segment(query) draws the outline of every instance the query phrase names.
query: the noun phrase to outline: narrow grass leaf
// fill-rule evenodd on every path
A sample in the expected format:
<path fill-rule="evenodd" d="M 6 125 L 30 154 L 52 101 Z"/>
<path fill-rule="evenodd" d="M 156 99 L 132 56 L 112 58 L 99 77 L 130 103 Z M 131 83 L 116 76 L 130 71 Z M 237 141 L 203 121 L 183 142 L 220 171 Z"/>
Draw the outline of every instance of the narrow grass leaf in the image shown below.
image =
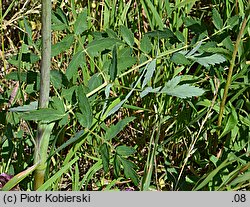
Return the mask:
<path fill-rule="evenodd" d="M 144 77 L 145 70 L 143 70 L 142 74 L 140 76 L 137 81 L 134 85 L 134 86 L 127 95 L 124 100 L 123 100 L 115 106 L 109 111 L 108 112 L 105 118 L 106 118 L 114 113 L 120 109 L 121 107 L 128 99 L 132 94 L 135 89 L 140 82 L 142 78 L 143 77 Z"/>
<path fill-rule="evenodd" d="M 217 168 L 207 175 L 205 179 L 196 187 L 195 186 L 194 191 L 197 191 L 201 189 L 207 185 L 215 176 L 219 171 L 231 163 L 227 161 L 229 160 L 227 159 L 223 161 Z"/>
<path fill-rule="evenodd" d="M 12 10 L 13 11 L 12 9 L 16 2 L 17 1 L 11 1 L 11 2 L 8 6 L 8 7 L 4 12 L 4 13 L 0 15 L 2 15 L 1 20 L 1 22 L 4 18 L 5 20 L 5 18 L 10 11 Z"/>
<path fill-rule="evenodd" d="M 119 97 L 117 98 L 113 101 L 111 103 L 107 108 L 106 106 L 107 109 L 103 111 L 105 111 L 101 119 L 103 121 L 107 118 L 111 110 L 112 111 L 114 108 L 115 107 L 121 102 L 121 98 Z"/>
<path fill-rule="evenodd" d="M 223 177 L 223 182 L 214 190 L 216 191 L 220 191 L 224 189 L 225 188 L 229 189 L 228 188 L 229 186 L 232 187 L 229 185 L 228 184 L 233 181 L 231 180 L 233 179 L 239 175 L 239 172 L 241 168 L 239 165 L 238 167 L 230 172 L 230 173 Z"/>
<path fill-rule="evenodd" d="M 69 139 L 59 147 L 55 150 L 51 156 L 52 156 L 57 153 L 59 152 L 68 146 L 76 142 L 81 138 L 84 133 L 84 130 L 82 130 L 78 132 L 74 135 L 76 136 L 74 136 Z"/>
<path fill-rule="evenodd" d="M 103 167 L 105 173 L 108 173 L 109 171 L 109 152 L 108 145 L 105 143 L 103 143 L 100 147 L 100 149 L 99 150 L 101 155 Z"/>
<path fill-rule="evenodd" d="M 123 25 L 121 25 L 120 28 L 121 35 L 125 42 L 131 47 L 133 47 L 134 43 L 134 36 L 130 29 L 129 29 Z"/>
<path fill-rule="evenodd" d="M 78 187 L 79 183 L 80 173 L 79 169 L 78 164 L 79 163 L 75 162 L 75 166 L 74 179 L 72 182 L 72 191 L 78 191 L 79 190 Z"/>
<path fill-rule="evenodd" d="M 38 191 L 45 191 L 58 179 L 62 176 L 62 174 L 66 172 L 79 158 L 77 157 L 75 158 L 65 165 L 55 174 L 49 179 L 41 186 L 36 190 Z"/>
<path fill-rule="evenodd" d="M 118 132 L 119 134 L 127 124 L 135 119 L 135 117 L 127 117 L 117 123 L 116 125 L 113 125 L 109 128 L 108 129 L 106 132 L 105 138 L 106 140 L 110 140 L 117 136 Z"/>
<path fill-rule="evenodd" d="M 145 86 L 152 77 L 154 72 L 156 68 L 156 59 L 153 60 L 147 64 L 145 68 L 146 72 L 145 76 L 144 77 L 143 83 L 142 84 L 142 88 L 146 87 Z"/>
<path fill-rule="evenodd" d="M 159 27 L 157 28 L 162 30 L 164 27 L 164 25 L 162 19 L 157 11 L 157 10 L 156 8 L 150 0 L 144 0 L 148 6 L 151 11 L 152 11 L 153 15 L 154 19 L 155 17 L 156 25 Z M 153 17 L 149 17 L 147 18 L 151 18 Z"/>
<path fill-rule="evenodd" d="M 180 9 L 182 7 L 186 6 L 188 4 L 193 4 L 198 0 L 184 0 L 179 3 L 177 4 L 176 5 L 173 9 L 173 10 Z"/>
<path fill-rule="evenodd" d="M 232 131 L 237 125 L 238 124 L 238 120 L 237 115 L 235 111 L 234 109 L 234 111 L 235 113 L 231 113 L 228 119 L 225 127 L 223 131 L 219 137 L 219 139 L 221 138 Z"/>
<path fill-rule="evenodd" d="M 149 167 L 150 168 L 146 169 L 145 176 L 143 180 L 143 184 L 142 187 L 143 191 L 148 191 L 150 186 L 151 181 L 153 172 L 153 162 L 151 162 L 149 163 Z"/>
<path fill-rule="evenodd" d="M 237 184 L 246 182 L 247 180 L 249 183 L 250 177 L 250 172 L 247 172 L 242 175 L 240 175 L 231 182 L 230 185 L 231 186 L 237 185 Z"/>
<path fill-rule="evenodd" d="M 109 70 L 110 77 L 111 81 L 114 81 L 117 75 L 117 49 L 115 44 L 112 51 L 112 57 L 111 64 Z"/>
<path fill-rule="evenodd" d="M 78 14 L 78 15 L 74 25 L 74 31 L 76 35 L 80 35 L 81 34 L 86 30 L 88 29 L 87 20 L 87 8 L 86 6 L 80 14 Z"/>
<path fill-rule="evenodd" d="M 38 163 L 21 172 L 16 175 L 12 178 L 5 184 L 1 190 L 4 191 L 9 191 L 13 188 L 20 182 L 35 170 L 38 165 Z"/>
<path fill-rule="evenodd" d="M 131 8 L 131 6 L 132 0 L 130 0 L 126 2 L 123 7 L 122 14 L 120 16 L 119 20 L 119 24 L 124 24 L 127 20 L 128 14 L 129 16 L 128 12 Z"/>
<path fill-rule="evenodd" d="M 122 179 L 122 177 L 117 178 L 119 179 L 112 179 L 112 181 L 111 182 L 107 184 L 107 187 L 106 185 L 104 191 L 110 191 L 111 189 L 111 191 L 117 188 L 116 186 L 118 182 L 120 182 Z"/>
<path fill-rule="evenodd" d="M 89 169 L 83 178 L 79 185 L 79 188 L 80 190 L 85 183 L 85 190 L 87 189 L 88 183 L 93 177 L 93 176 L 96 172 L 102 168 L 102 163 L 101 159 L 99 160 L 91 167 Z"/>

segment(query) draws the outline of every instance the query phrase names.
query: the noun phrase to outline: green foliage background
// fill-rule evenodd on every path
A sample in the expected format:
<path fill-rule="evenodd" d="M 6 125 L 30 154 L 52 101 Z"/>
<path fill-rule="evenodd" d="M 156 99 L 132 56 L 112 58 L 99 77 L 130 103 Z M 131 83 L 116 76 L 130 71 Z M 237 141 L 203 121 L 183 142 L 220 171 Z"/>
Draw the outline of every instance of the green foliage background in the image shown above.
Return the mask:
<path fill-rule="evenodd" d="M 34 180 L 32 174 L 33 168 L 27 168 L 33 165 L 37 121 L 55 123 L 50 137 L 48 166 L 46 172 L 46 182 L 38 190 L 159 190 L 236 190 L 249 189 L 250 172 L 249 167 L 250 138 L 249 65 L 250 57 L 249 1 L 243 0 L 212 1 L 178 0 L 174 1 L 146 0 L 54 1 L 52 5 L 52 55 L 50 99 L 49 108 L 36 110 L 40 84 L 41 35 L 40 6 L 39 1 L 1 1 L 1 38 L 0 121 L 0 172 L 15 175 L 21 172 L 21 179 L 11 180 L 23 190 L 32 190 Z M 234 67 L 220 126 L 217 122 L 229 69 L 232 64 Z M 236 41 L 245 18 L 246 24 L 237 47 Z M 238 55 L 232 62 L 234 53 Z"/>

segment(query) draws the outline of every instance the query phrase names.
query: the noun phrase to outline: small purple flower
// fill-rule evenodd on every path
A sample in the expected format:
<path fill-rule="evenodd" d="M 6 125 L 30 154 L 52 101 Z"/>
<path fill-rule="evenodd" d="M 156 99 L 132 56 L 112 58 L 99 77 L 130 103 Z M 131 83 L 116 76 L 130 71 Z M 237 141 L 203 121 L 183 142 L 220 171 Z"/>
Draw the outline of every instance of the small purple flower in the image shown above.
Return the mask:
<path fill-rule="evenodd" d="M 3 174 L 0 174 L 0 189 L 14 176 L 10 175 L 9 175 L 5 173 L 1 173 Z"/>
<path fill-rule="evenodd" d="M 125 188 L 124 191 L 134 191 L 134 189 L 132 188 Z"/>
<path fill-rule="evenodd" d="M 4 188 L 2 187 L 14 176 L 5 173 L 1 173 L 3 174 L 0 174 L 0 189 Z M 18 187 L 15 186 L 15 187 L 11 189 L 13 191 L 18 190 Z"/>

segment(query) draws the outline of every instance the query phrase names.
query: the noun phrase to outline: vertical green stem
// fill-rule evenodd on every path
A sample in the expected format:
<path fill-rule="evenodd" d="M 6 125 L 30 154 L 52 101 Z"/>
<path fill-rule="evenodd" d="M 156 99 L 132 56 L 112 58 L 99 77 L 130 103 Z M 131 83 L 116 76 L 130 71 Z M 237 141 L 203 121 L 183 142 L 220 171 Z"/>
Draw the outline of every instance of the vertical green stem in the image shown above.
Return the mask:
<path fill-rule="evenodd" d="M 50 80 L 50 74 L 51 54 L 51 1 L 49 0 L 42 0 L 42 52 L 41 73 L 41 80 L 40 87 L 41 85 L 40 91 L 39 108 L 44 108 L 48 107 L 49 98 Z"/>
<path fill-rule="evenodd" d="M 50 79 L 50 75 L 51 53 L 51 0 L 42 0 L 42 53 L 41 70 L 40 87 L 39 108 L 47 108 L 49 101 Z M 44 182 L 44 178 L 46 167 L 47 153 L 49 141 L 50 133 L 52 129 L 54 124 L 48 124 L 41 122 L 38 125 L 36 141 L 36 145 L 34 162 L 39 164 L 35 172 L 34 183 L 34 190 L 38 189 Z"/>
<path fill-rule="evenodd" d="M 2 7 L 2 0 L 0 0 L 0 28 L 1 38 L 0 43 L 1 41 L 1 52 L 0 52 L 4 67 L 4 75 L 6 72 L 6 62 L 5 57 L 4 42 L 4 37 L 3 22 Z"/>
<path fill-rule="evenodd" d="M 224 92 L 222 100 L 220 105 L 220 109 L 219 113 L 218 122 L 217 124 L 219 128 L 220 128 L 222 121 L 223 114 L 227 97 L 228 91 L 231 84 L 232 75 L 233 73 L 233 69 L 235 65 L 235 61 L 238 50 L 242 35 L 243 35 L 244 30 L 246 26 L 247 20 L 248 19 L 250 6 L 248 5 L 247 11 L 246 11 L 244 19 L 242 23 L 242 25 L 235 44 L 234 49 L 232 56 L 228 73 L 226 84 L 224 90 Z M 250 0 L 248 2 L 250 5 Z"/>

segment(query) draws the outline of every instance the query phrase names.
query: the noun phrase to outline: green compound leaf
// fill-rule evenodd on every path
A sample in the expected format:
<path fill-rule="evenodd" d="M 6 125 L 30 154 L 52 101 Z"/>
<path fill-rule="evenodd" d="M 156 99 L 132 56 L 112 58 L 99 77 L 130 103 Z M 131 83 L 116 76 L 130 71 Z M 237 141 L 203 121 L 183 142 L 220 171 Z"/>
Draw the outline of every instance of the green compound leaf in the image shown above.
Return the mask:
<path fill-rule="evenodd" d="M 147 54 L 152 50 L 152 44 L 149 37 L 147 36 L 149 35 L 144 35 L 140 42 L 140 47 L 141 51 L 142 51 Z"/>
<path fill-rule="evenodd" d="M 173 78 L 166 83 L 165 86 L 161 91 L 165 91 L 169 89 L 175 88 L 179 83 L 181 79 L 181 76 L 177 76 Z"/>
<path fill-rule="evenodd" d="M 129 29 L 126 27 L 122 25 L 121 25 L 120 29 L 122 38 L 123 38 L 126 43 L 131 47 L 133 47 L 134 43 L 134 36 L 130 29 Z"/>
<path fill-rule="evenodd" d="M 177 76 L 167 82 L 164 87 L 160 90 L 161 87 L 154 88 L 150 87 L 148 87 L 144 90 L 141 92 L 140 96 L 143 97 L 147 95 L 149 93 L 163 93 L 168 95 L 175 96 L 181 98 L 189 98 L 195 96 L 201 96 L 205 91 L 202 89 L 188 84 L 178 85 L 181 79 L 181 76 Z"/>
<path fill-rule="evenodd" d="M 130 178 L 136 186 L 137 184 L 138 186 L 139 182 L 138 176 L 135 170 L 133 169 L 136 168 L 136 165 L 132 162 L 121 157 L 120 158 L 120 159 L 122 163 L 124 170 L 125 177 L 128 179 L 129 178 Z"/>
<path fill-rule="evenodd" d="M 52 84 L 56 89 L 60 89 L 62 86 L 62 73 L 61 75 L 60 71 L 56 70 L 51 70 L 50 73 L 50 80 Z"/>
<path fill-rule="evenodd" d="M 132 66 L 137 62 L 137 58 L 132 56 L 129 56 L 125 57 L 127 56 L 123 57 L 125 56 L 120 56 L 119 58 L 118 56 L 117 65 L 117 69 L 119 74 L 126 69 L 131 67 Z"/>
<path fill-rule="evenodd" d="M 63 118 L 66 114 L 58 110 L 50 108 L 44 108 L 37 110 L 23 113 L 22 112 L 21 117 L 26 120 L 32 120 L 37 121 L 50 122 L 58 120 Z"/>
<path fill-rule="evenodd" d="M 214 8 L 212 12 L 212 17 L 214 26 L 219 30 L 223 28 L 223 22 L 221 17 L 218 11 Z"/>
<path fill-rule="evenodd" d="M 77 71 L 79 67 L 80 66 L 85 62 L 84 60 L 84 56 L 83 51 L 78 51 L 80 52 L 75 53 L 72 58 L 71 62 L 70 62 L 66 71 L 66 76 L 69 81 L 76 73 L 77 75 Z"/>
<path fill-rule="evenodd" d="M 78 102 L 79 108 L 81 112 L 82 113 L 76 113 L 77 118 L 81 125 L 84 127 L 90 128 L 92 124 L 93 119 L 92 110 L 88 100 L 88 98 L 87 98 L 82 85 L 81 84 L 78 88 L 77 94 L 78 96 Z"/>
<path fill-rule="evenodd" d="M 94 40 L 88 44 L 87 49 L 88 53 L 92 56 L 97 56 L 99 52 L 103 51 L 103 50 L 112 48 L 114 45 L 118 43 L 123 43 L 120 40 L 112 38 L 103 38 L 95 40 Z"/>
<path fill-rule="evenodd" d="M 226 58 L 223 56 L 219 54 L 214 54 L 210 56 L 201 57 L 195 56 L 195 61 L 204 66 L 207 67 L 210 65 L 213 65 L 222 63 L 226 61 Z"/>
<path fill-rule="evenodd" d="M 87 8 L 85 7 L 83 11 L 79 14 L 74 25 L 74 31 L 76 35 L 80 35 L 81 34 L 86 30 L 88 29 L 87 20 Z"/>
<path fill-rule="evenodd" d="M 172 55 L 174 56 L 171 57 L 171 61 L 172 61 L 177 64 L 184 65 L 189 65 L 190 63 L 190 61 L 185 57 L 186 56 L 180 53 L 176 53 Z"/>
<path fill-rule="evenodd" d="M 124 146 L 120 146 L 116 147 L 116 150 L 117 154 L 121 155 L 122 156 L 129 156 L 135 153 L 136 151 L 134 148 L 126 146 L 122 145 Z"/>
<path fill-rule="evenodd" d="M 108 173 L 109 171 L 109 152 L 108 145 L 105 143 L 103 143 L 100 147 L 100 152 L 102 160 L 103 168 L 105 173 Z"/>
<path fill-rule="evenodd" d="M 160 91 L 161 87 L 153 88 L 151 87 L 147 87 L 140 93 L 140 97 L 143 98 L 145 96 L 149 93 L 156 93 Z"/>
<path fill-rule="evenodd" d="M 51 51 L 52 49 L 51 54 L 52 57 L 56 56 L 65 51 L 69 49 L 72 45 L 74 41 L 74 35 L 72 34 L 70 34 L 65 37 L 59 42 L 53 45 L 52 44 Z"/>
<path fill-rule="evenodd" d="M 121 168 L 121 160 L 119 155 L 115 154 L 114 159 L 114 173 L 115 177 L 119 177 L 120 176 Z"/>
<path fill-rule="evenodd" d="M 200 88 L 193 86 L 188 85 L 190 84 L 182 84 L 184 85 L 179 85 L 173 88 L 167 88 L 165 87 L 159 92 L 164 93 L 165 93 L 169 95 L 174 96 L 181 98 L 188 98 L 196 96 L 201 96 L 204 92 L 204 90 Z"/>

